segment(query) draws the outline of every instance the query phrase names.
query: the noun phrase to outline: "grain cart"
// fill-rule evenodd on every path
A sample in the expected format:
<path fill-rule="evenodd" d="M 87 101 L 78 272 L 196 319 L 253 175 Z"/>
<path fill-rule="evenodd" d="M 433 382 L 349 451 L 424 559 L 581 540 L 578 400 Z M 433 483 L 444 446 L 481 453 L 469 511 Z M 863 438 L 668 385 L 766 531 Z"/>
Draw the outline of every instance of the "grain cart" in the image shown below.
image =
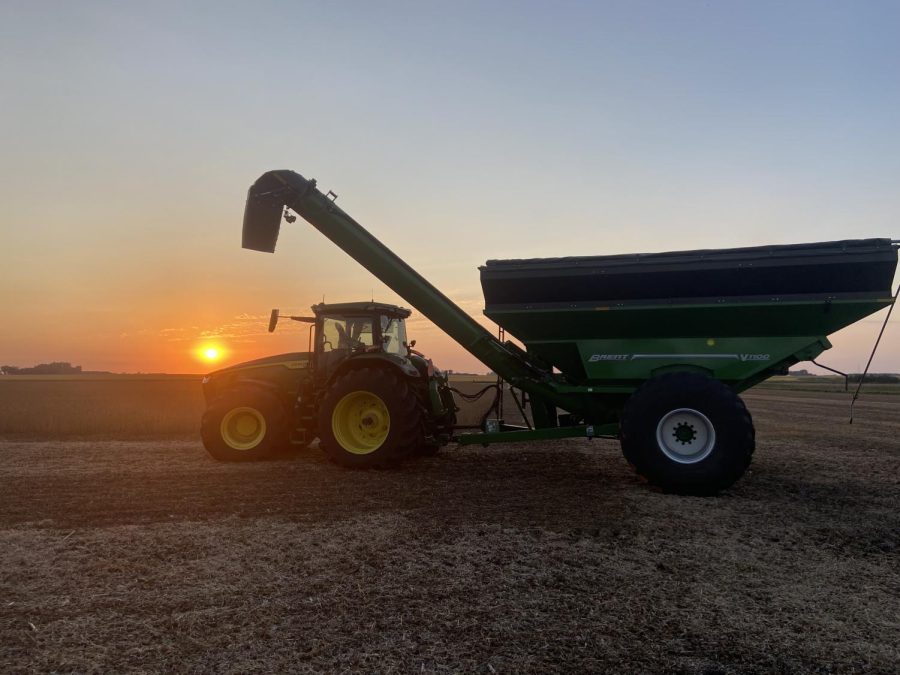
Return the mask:
<path fill-rule="evenodd" d="M 802 361 L 811 360 L 830 347 L 827 335 L 893 303 L 890 287 L 897 262 L 897 243 L 884 239 L 649 254 L 519 260 L 490 260 L 480 268 L 486 315 L 526 347 L 493 336 L 337 206 L 334 193 L 322 194 L 315 183 L 290 170 L 264 173 L 249 190 L 243 222 L 243 247 L 273 253 L 283 216 L 289 223 L 301 216 L 504 380 L 527 423 L 516 427 L 498 419 L 488 420 L 480 433 L 455 434 L 452 425 L 452 399 L 445 376 L 407 346 L 391 367 L 375 332 L 371 347 L 351 352 L 331 376 L 325 365 L 324 332 L 316 323 L 316 346 L 297 359 L 313 364 L 308 386 L 284 372 L 259 371 L 252 386 L 262 389 L 277 382 L 298 400 L 258 406 L 243 397 L 239 373 L 256 361 L 212 374 L 204 387 L 210 409 L 205 423 L 207 446 L 219 444 L 230 415 L 249 410 L 257 422 L 247 424 L 246 448 L 230 446 L 229 456 L 252 451 L 271 414 L 305 440 L 317 436 L 328 455 L 344 464 L 367 466 L 406 455 L 422 444 L 432 449 L 450 441 L 481 444 L 576 437 L 619 438 L 625 458 L 651 483 L 673 493 L 710 495 L 732 485 L 748 468 L 755 445 L 753 422 L 738 393 Z M 382 430 L 366 444 L 352 439 L 365 437 L 373 423 Z"/>

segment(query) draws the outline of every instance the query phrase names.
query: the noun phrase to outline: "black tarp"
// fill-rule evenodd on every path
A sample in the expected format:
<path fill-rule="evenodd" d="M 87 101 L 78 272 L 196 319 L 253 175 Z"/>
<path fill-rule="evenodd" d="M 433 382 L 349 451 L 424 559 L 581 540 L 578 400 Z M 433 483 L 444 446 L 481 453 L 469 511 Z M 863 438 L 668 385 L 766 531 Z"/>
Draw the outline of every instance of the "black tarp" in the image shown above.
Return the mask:
<path fill-rule="evenodd" d="M 869 294 L 889 297 L 897 257 L 896 246 L 888 239 L 867 239 L 803 244 L 639 254 L 510 260 L 489 260 L 480 270 L 486 306 L 542 303 L 572 303 L 661 299 L 763 296 Z"/>

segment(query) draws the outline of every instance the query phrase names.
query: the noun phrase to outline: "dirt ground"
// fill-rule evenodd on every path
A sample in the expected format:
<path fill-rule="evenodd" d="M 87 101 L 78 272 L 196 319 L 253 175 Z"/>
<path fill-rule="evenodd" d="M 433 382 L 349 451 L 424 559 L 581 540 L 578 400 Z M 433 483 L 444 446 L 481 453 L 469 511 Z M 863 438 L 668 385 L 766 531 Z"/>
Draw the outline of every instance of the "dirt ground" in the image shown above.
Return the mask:
<path fill-rule="evenodd" d="M 613 441 L 574 441 L 447 450 L 392 471 L 352 472 L 327 464 L 315 448 L 272 462 L 226 466 L 209 460 L 198 441 L 0 442 L 0 671 L 114 671 L 587 672 L 897 672 L 900 643 L 900 396 L 866 396 L 849 427 L 846 396 L 764 390 L 745 396 L 758 427 L 758 447 L 751 471 L 734 488 L 717 498 L 686 498 L 654 493 L 632 475 Z"/>

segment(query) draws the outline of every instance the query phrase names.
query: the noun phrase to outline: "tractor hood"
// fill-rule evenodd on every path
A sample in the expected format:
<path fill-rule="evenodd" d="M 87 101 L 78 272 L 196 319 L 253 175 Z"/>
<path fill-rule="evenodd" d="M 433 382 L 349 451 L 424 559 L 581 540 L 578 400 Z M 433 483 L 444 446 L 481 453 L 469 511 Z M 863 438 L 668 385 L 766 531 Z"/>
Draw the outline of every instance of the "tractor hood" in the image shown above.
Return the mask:
<path fill-rule="evenodd" d="M 274 391 L 288 401 L 295 397 L 301 382 L 308 377 L 310 372 L 311 356 L 310 352 L 293 352 L 270 356 L 237 364 L 212 372 L 202 379 L 203 394 L 208 403 L 214 401 L 222 392 L 231 388 L 245 386 L 263 387 Z"/>
<path fill-rule="evenodd" d="M 204 381 L 239 371 L 251 371 L 262 368 L 266 368 L 277 366 L 292 370 L 297 369 L 308 368 L 310 363 L 311 354 L 308 352 L 294 352 L 269 356 L 232 365 L 209 373 L 204 379 Z"/>

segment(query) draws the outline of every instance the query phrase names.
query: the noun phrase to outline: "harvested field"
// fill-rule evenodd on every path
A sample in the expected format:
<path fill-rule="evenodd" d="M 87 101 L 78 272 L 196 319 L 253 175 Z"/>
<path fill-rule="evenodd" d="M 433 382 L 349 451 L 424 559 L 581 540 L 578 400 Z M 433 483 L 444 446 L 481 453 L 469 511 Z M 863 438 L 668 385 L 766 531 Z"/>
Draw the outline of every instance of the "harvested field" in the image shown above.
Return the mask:
<path fill-rule="evenodd" d="M 19 441 L 0 442 L 0 671 L 447 671 L 896 672 L 900 624 L 900 396 L 866 396 L 849 427 L 846 396 L 766 389 L 745 395 L 758 427 L 758 449 L 751 472 L 727 494 L 707 499 L 668 496 L 649 490 L 630 473 L 614 442 L 578 440 L 469 449 L 449 448 L 436 457 L 412 461 L 394 471 L 352 472 L 327 464 L 315 448 L 277 461 L 238 465 L 215 464 L 194 439 L 135 441 Z"/>

